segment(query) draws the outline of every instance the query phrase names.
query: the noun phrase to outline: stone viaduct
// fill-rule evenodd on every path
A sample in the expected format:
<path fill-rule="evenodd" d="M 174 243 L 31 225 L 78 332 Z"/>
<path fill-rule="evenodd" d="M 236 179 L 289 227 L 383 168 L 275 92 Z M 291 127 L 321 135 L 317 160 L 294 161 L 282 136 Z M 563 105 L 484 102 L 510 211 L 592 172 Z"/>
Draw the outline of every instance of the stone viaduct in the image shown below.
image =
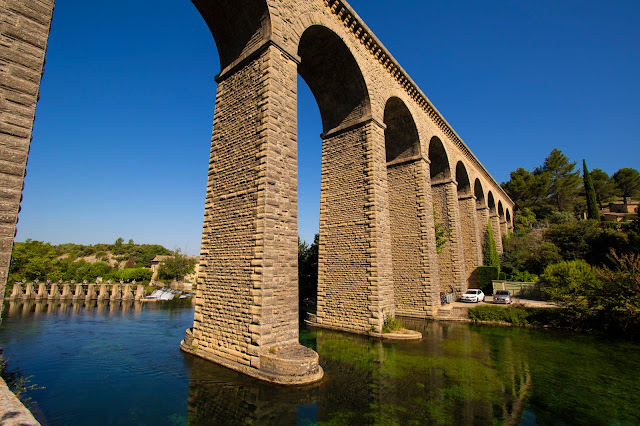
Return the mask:
<path fill-rule="evenodd" d="M 474 270 L 482 263 L 481 242 L 490 221 L 499 250 L 512 224 L 513 203 L 476 157 L 357 14 L 344 0 L 192 0 L 208 25 L 218 48 L 220 60 L 204 218 L 199 284 L 193 328 L 188 331 L 181 349 L 257 377 L 285 383 L 309 382 L 322 376 L 315 352 L 298 346 L 297 249 L 297 74 L 303 78 L 315 96 L 321 114 L 323 128 L 317 326 L 379 336 L 386 316 L 429 317 L 440 307 L 440 292 L 461 292 L 474 284 Z M 4 287 L 17 218 L 54 0 L 0 0 L 1 25 L 0 56 L 0 281 Z M 433 221 L 438 221 L 447 232 L 447 243 L 437 252 Z"/>

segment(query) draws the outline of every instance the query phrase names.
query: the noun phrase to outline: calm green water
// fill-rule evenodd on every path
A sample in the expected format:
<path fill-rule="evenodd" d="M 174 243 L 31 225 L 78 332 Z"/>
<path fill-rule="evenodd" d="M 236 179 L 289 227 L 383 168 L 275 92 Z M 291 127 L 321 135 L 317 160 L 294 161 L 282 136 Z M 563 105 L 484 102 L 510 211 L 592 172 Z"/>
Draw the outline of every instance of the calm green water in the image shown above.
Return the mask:
<path fill-rule="evenodd" d="M 321 384 L 300 389 L 269 385 L 180 352 L 177 345 L 194 318 L 191 303 L 183 300 L 170 303 L 86 306 L 53 304 L 6 304 L 0 334 L 0 343 L 13 368 L 17 368 L 47 389 L 31 392 L 39 420 L 46 425 L 97 425 L 110 424 L 145 425 L 272 424 L 276 425 L 349 424 L 439 424 L 443 425 L 478 424 L 573 424 L 577 425 L 640 424 L 640 345 L 568 333 L 450 323 L 406 321 L 407 325 L 424 333 L 422 342 L 386 343 L 358 336 L 321 330 L 301 329 L 301 342 L 318 351 L 327 376 Z"/>

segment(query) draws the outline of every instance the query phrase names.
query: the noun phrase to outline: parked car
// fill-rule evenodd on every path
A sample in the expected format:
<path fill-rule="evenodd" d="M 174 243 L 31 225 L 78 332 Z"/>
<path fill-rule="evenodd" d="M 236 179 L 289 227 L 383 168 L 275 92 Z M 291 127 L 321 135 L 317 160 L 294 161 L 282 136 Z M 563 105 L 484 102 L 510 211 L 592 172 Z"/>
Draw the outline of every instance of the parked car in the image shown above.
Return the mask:
<path fill-rule="evenodd" d="M 510 304 L 512 301 L 510 292 L 506 290 L 497 290 L 493 297 L 493 302 L 499 304 Z"/>
<path fill-rule="evenodd" d="M 478 289 L 468 289 L 461 297 L 461 301 L 464 302 L 472 302 L 476 303 L 482 301 L 484 301 L 485 297 L 484 293 L 480 290 Z"/>

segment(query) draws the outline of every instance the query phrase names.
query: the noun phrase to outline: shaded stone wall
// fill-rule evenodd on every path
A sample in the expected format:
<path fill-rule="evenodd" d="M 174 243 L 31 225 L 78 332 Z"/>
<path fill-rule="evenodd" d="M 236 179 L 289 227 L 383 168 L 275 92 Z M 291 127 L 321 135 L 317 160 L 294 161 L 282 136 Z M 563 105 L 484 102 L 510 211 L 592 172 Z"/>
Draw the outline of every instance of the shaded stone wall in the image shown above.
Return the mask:
<path fill-rule="evenodd" d="M 24 177 L 35 115 L 36 103 L 39 98 L 39 86 L 44 69 L 45 55 L 54 6 L 54 0 L 0 0 L 0 295 L 4 294 L 13 241 L 15 235 Z"/>
<path fill-rule="evenodd" d="M 485 207 L 477 207 L 476 211 L 478 226 L 480 250 L 480 265 L 484 264 L 484 260 L 482 250 L 482 246 L 485 241 L 485 235 L 488 227 L 489 219 L 489 211 L 488 207 L 484 206 Z"/>
<path fill-rule="evenodd" d="M 499 254 L 503 254 L 502 236 L 500 220 L 497 214 L 492 214 L 490 217 L 492 229 L 494 236 L 498 253 Z"/>
<path fill-rule="evenodd" d="M 507 222 L 505 218 L 500 218 L 500 228 L 503 239 L 508 237 L 509 229 L 508 223 Z"/>
<path fill-rule="evenodd" d="M 448 234 L 446 243 L 438 254 L 438 263 L 440 282 L 440 291 L 447 292 L 450 286 L 458 293 L 466 289 L 466 276 L 464 270 L 464 256 L 462 244 L 460 217 L 458 205 L 456 186 L 455 182 L 449 181 L 432 185 L 433 205 L 437 215 L 437 219 L 446 229 Z"/>
<path fill-rule="evenodd" d="M 391 221 L 391 238 L 395 308 L 398 315 L 423 318 L 429 315 L 435 303 L 433 285 L 433 267 L 429 261 L 432 257 L 429 248 L 435 244 L 435 240 L 427 238 L 430 230 L 433 235 L 433 222 L 427 223 L 426 219 L 433 217 L 427 206 L 431 207 L 431 203 L 427 202 L 426 195 L 428 184 L 425 178 L 429 173 L 424 160 L 420 158 L 387 166 L 387 171 L 389 190 L 389 205 Z"/>
<path fill-rule="evenodd" d="M 475 288 L 477 282 L 476 269 L 482 262 L 481 240 L 480 238 L 476 212 L 476 201 L 474 196 L 464 196 L 459 199 L 460 218 L 462 233 L 462 240 L 464 253 L 464 257 L 466 277 L 466 288 Z"/>
<path fill-rule="evenodd" d="M 386 173 L 383 130 L 378 123 L 366 121 L 350 129 L 325 136 L 323 141 L 322 160 L 317 323 L 332 328 L 348 329 L 359 332 L 380 331 L 385 314 L 394 315 L 392 270 Z"/>

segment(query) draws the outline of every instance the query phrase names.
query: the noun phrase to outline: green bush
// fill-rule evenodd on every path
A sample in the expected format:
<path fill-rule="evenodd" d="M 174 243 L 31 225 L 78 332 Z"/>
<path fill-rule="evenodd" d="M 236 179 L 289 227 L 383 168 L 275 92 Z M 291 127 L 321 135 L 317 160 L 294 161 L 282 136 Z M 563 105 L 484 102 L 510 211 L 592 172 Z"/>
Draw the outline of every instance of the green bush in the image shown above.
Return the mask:
<path fill-rule="evenodd" d="M 512 274 L 509 278 L 511 281 L 520 282 L 538 282 L 540 278 L 536 275 L 527 271 L 523 271 L 521 272 L 516 272 Z"/>
<path fill-rule="evenodd" d="M 479 306 L 469 309 L 468 313 L 470 320 L 477 321 L 502 322 L 519 326 L 534 325 L 532 326 L 547 327 L 566 328 L 568 324 L 566 312 L 561 309 L 525 307 L 521 305 L 513 305 L 506 307 L 487 305 L 479 305 Z"/>
<path fill-rule="evenodd" d="M 575 303 L 576 300 L 584 297 L 600 288 L 601 284 L 592 267 L 585 261 L 580 259 L 576 260 L 562 262 L 552 265 L 547 266 L 541 279 L 542 289 L 555 300 L 560 303 Z"/>
<path fill-rule="evenodd" d="M 602 289 L 591 296 L 591 304 L 596 307 L 595 326 L 600 330 L 612 335 L 619 335 L 629 338 L 640 338 L 640 255 L 632 254 L 618 255 L 612 250 L 612 258 L 617 266 L 613 269 L 604 268 L 596 271 L 602 283 Z"/>
<path fill-rule="evenodd" d="M 382 330 L 383 333 L 391 333 L 398 330 L 402 328 L 401 323 L 395 318 L 390 315 L 386 314 Z"/>
<path fill-rule="evenodd" d="M 477 285 L 484 293 L 489 295 L 493 294 L 493 286 L 492 281 L 499 279 L 499 268 L 496 266 L 479 266 L 477 269 Z"/>
<path fill-rule="evenodd" d="M 125 282 L 130 282 L 134 280 L 139 283 L 150 280 L 153 272 L 149 269 L 143 268 L 126 268 L 121 270 L 115 270 L 107 276 L 109 277 L 107 278 L 117 281 L 121 280 Z"/>

